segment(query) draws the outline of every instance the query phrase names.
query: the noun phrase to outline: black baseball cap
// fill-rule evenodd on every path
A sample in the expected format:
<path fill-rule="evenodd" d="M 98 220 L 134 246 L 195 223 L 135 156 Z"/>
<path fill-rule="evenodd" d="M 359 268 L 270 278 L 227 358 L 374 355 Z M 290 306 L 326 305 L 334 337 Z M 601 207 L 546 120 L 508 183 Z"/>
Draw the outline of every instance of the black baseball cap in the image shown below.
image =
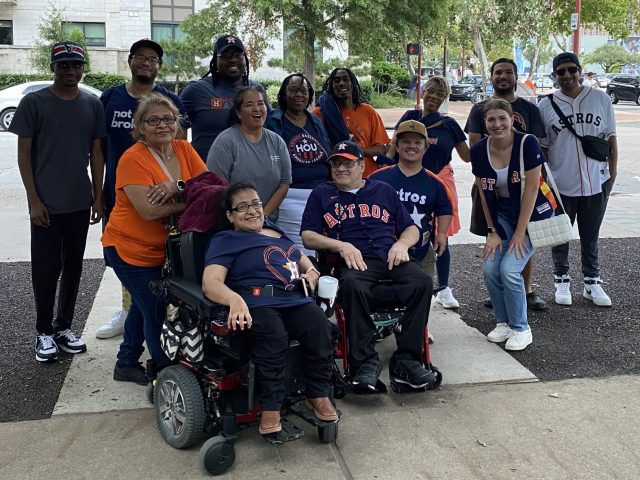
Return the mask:
<path fill-rule="evenodd" d="M 363 160 L 363 153 L 361 149 L 357 143 L 350 141 L 344 141 L 342 142 L 338 142 L 333 148 L 327 161 L 331 161 L 333 158 L 340 157 L 350 160 L 354 161 Z"/>
<path fill-rule="evenodd" d="M 228 48 L 232 47 L 236 47 L 244 52 L 245 50 L 244 46 L 241 40 L 237 36 L 228 34 L 220 37 L 216 40 L 214 49 L 217 53 L 221 53 Z"/>
<path fill-rule="evenodd" d="M 131 46 L 130 51 L 130 55 L 134 55 L 140 48 L 149 48 L 155 51 L 161 60 L 163 56 L 163 48 L 155 41 L 148 38 L 144 38 L 137 41 Z"/>
<path fill-rule="evenodd" d="M 553 69 L 554 72 L 558 66 L 565 63 L 573 63 L 579 68 L 581 68 L 578 57 L 574 53 L 570 52 L 563 52 L 555 56 L 552 63 Z"/>

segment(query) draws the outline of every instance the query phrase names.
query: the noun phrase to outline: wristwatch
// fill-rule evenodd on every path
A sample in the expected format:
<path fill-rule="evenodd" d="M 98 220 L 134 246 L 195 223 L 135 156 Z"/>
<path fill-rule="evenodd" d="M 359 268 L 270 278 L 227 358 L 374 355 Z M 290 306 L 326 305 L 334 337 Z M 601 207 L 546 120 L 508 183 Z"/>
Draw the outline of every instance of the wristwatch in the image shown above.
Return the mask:
<path fill-rule="evenodd" d="M 182 180 L 177 180 L 176 182 L 176 186 L 180 192 L 184 191 L 185 187 L 186 187 L 186 183 Z"/>
<path fill-rule="evenodd" d="M 487 229 L 489 234 L 497 234 L 497 232 L 495 228 L 496 227 L 488 226 Z"/>

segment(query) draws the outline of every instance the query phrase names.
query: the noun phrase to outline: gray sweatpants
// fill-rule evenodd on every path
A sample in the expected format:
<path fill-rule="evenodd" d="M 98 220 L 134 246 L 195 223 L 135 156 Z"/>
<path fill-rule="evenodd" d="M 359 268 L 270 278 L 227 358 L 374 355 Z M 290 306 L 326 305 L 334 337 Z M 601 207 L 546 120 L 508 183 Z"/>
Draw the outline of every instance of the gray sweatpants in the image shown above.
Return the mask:
<path fill-rule="evenodd" d="M 598 277 L 600 273 L 598 258 L 598 247 L 599 231 L 606 209 L 611 188 L 611 180 L 609 179 L 602 186 L 602 192 L 593 196 L 570 197 L 561 195 L 563 204 L 572 224 L 577 219 L 581 248 L 582 272 L 584 277 Z M 552 247 L 552 255 L 554 266 L 554 274 L 560 276 L 569 273 L 569 243 Z"/>

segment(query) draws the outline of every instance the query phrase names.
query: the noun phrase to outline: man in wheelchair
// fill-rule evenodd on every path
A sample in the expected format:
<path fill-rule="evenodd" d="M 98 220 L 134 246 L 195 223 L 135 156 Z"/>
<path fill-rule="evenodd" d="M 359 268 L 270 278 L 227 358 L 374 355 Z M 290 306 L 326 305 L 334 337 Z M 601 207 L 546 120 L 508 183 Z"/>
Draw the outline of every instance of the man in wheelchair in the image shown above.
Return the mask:
<path fill-rule="evenodd" d="M 333 182 L 322 183 L 312 191 L 305 209 L 301 225 L 301 237 L 306 248 L 338 253 L 342 260 L 337 273 L 340 279 L 340 298 L 347 318 L 348 358 L 354 386 L 365 389 L 376 390 L 382 365 L 375 348 L 375 327 L 370 316 L 374 299 L 372 293 L 374 285 L 385 279 L 391 280 L 398 299 L 407 309 L 397 330 L 397 348 L 389 362 L 391 380 L 418 389 L 427 385 L 434 378 L 423 362 L 424 335 L 432 293 L 432 280 L 409 255 L 409 249 L 418 242 L 420 233 L 392 186 L 383 182 L 363 179 L 364 165 L 362 151 L 356 143 L 346 141 L 336 144 L 329 158 Z"/>

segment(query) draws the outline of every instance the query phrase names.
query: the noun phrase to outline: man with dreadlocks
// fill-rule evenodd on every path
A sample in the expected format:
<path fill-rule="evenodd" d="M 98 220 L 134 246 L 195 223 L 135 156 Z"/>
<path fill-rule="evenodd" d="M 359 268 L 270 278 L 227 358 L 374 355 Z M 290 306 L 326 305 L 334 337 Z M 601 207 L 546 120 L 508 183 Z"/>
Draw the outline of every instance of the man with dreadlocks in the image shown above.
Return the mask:
<path fill-rule="evenodd" d="M 365 168 L 363 176 L 367 176 L 378 168 L 373 157 L 385 153 L 389 143 L 389 139 L 380 116 L 372 106 L 363 102 L 361 96 L 361 90 L 357 79 L 350 69 L 344 67 L 333 70 L 323 86 L 323 94 L 319 99 L 319 106 L 312 111 L 321 119 L 327 131 L 331 145 L 348 140 L 355 141 L 361 148 L 365 157 Z"/>
<path fill-rule="evenodd" d="M 181 99 L 188 113 L 192 129 L 192 145 L 205 162 L 211 146 L 218 134 L 227 128 L 229 116 L 233 109 L 233 98 L 236 92 L 240 87 L 259 84 L 248 79 L 249 66 L 248 59 L 242 41 L 236 36 L 227 34 L 220 37 L 216 40 L 208 73 L 202 78 L 189 84 L 181 94 Z"/>

